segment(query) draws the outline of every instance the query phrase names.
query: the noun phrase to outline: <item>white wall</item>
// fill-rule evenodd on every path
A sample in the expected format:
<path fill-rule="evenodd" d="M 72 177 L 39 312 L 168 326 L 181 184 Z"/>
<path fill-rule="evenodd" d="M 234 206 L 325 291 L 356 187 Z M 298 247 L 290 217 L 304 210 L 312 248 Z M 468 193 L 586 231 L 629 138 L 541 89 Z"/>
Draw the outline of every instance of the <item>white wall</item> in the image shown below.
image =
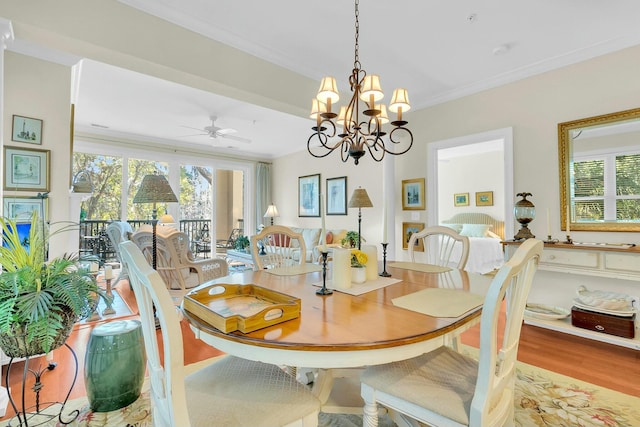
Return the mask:
<path fill-rule="evenodd" d="M 46 150 L 50 150 L 50 171 L 49 218 L 53 230 L 60 226 L 61 221 L 69 221 L 70 135 L 70 118 L 71 68 L 65 66 L 6 51 L 5 56 L 5 65 L 3 135 L 5 146 Z M 43 120 L 42 145 L 37 145 L 11 141 L 12 123 L 12 115 L 19 115 Z M 50 256 L 55 257 L 74 249 L 68 243 L 70 239 L 75 242 L 75 251 L 77 251 L 77 231 L 53 235 L 50 242 Z M 14 191 L 3 191 L 3 198 L 14 196 L 36 196 L 38 192 Z M 71 233 L 76 237 L 72 239 Z"/>
<path fill-rule="evenodd" d="M 438 168 L 438 216 L 440 221 L 449 218 L 458 213 L 476 212 L 488 214 L 497 219 L 504 220 L 504 175 L 503 152 L 495 152 L 488 153 L 482 153 L 469 156 L 463 156 L 439 161 Z M 493 206 L 476 206 L 475 192 L 493 191 Z M 469 205 L 462 207 L 454 207 L 454 197 L 455 193 L 469 193 Z"/>

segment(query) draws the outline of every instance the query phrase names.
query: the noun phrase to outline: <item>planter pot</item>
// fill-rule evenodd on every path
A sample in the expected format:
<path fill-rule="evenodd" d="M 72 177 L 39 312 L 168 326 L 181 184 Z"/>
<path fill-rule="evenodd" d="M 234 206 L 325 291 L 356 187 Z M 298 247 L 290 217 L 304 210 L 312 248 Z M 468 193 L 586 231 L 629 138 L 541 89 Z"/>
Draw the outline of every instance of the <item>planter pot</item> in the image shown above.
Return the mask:
<path fill-rule="evenodd" d="M 15 335 L 10 336 L 4 334 L 0 334 L 0 347 L 5 354 L 10 357 L 19 358 L 38 355 L 46 353 L 42 347 L 42 342 L 35 340 L 28 342 L 25 340 L 27 335 L 25 330 L 28 326 L 18 328 Z M 77 318 L 69 313 L 63 313 L 63 326 L 55 338 L 50 350 L 57 349 L 65 343 L 71 332 Z"/>
<path fill-rule="evenodd" d="M 351 282 L 353 283 L 360 284 L 365 282 L 366 280 L 366 268 L 362 267 L 351 267 Z"/>

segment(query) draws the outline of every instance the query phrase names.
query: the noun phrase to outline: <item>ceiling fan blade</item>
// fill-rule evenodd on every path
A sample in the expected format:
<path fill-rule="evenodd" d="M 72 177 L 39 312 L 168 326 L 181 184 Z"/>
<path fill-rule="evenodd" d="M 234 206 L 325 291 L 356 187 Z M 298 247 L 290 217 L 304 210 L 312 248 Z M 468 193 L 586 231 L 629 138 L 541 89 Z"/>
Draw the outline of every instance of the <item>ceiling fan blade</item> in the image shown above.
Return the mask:
<path fill-rule="evenodd" d="M 190 126 L 181 125 L 180 127 L 184 127 L 184 128 L 196 130 L 202 132 L 206 132 L 206 129 L 190 127 Z"/>
<path fill-rule="evenodd" d="M 179 138 L 188 137 L 197 136 L 201 136 L 210 135 L 207 133 L 201 133 L 197 134 L 193 134 L 185 135 L 176 136 Z"/>
<path fill-rule="evenodd" d="M 234 140 L 240 142 L 247 143 L 251 143 L 251 141 L 250 139 L 237 136 L 228 134 L 219 134 L 219 136 L 224 138 Z"/>

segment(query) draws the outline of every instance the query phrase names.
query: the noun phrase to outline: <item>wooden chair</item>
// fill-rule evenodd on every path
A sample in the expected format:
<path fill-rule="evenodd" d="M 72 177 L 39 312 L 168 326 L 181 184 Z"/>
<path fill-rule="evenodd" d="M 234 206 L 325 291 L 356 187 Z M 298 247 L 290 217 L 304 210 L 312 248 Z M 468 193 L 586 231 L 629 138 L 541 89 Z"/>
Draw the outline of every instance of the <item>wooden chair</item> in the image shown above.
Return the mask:
<path fill-rule="evenodd" d="M 445 346 L 413 359 L 367 368 L 361 378 L 361 393 L 365 402 L 363 426 L 377 427 L 377 403 L 381 404 L 422 423 L 429 425 L 464 426 L 514 426 L 514 400 L 515 366 L 522 322 L 527 298 L 543 247 L 542 240 L 529 239 L 522 244 L 512 258 L 501 268 L 492 281 L 485 298 L 481 316 L 479 361 L 461 354 Z M 506 322 L 499 322 L 503 300 L 505 304 Z"/>
<path fill-rule="evenodd" d="M 230 356 L 223 356 L 185 378 L 182 334 L 178 312 L 174 306 L 161 276 L 153 270 L 138 247 L 132 242 L 122 242 L 121 249 L 123 260 L 129 269 L 130 279 L 139 309 L 147 358 L 147 364 L 150 380 L 150 395 L 153 425 L 162 427 L 257 426 L 317 426 L 320 403 L 307 387 L 299 383 L 277 366 Z M 158 342 L 154 318 L 154 306 L 160 323 L 162 343 Z M 160 356 L 161 348 L 164 356 Z"/>
<path fill-rule="evenodd" d="M 190 289 L 209 280 L 228 275 L 228 265 L 225 260 L 217 258 L 211 259 L 194 259 L 190 249 L 188 236 L 183 232 L 168 228 L 163 229 L 159 228 L 156 237 L 156 269 L 175 299 L 180 299 Z M 148 231 L 138 231 L 132 235 L 131 239 L 141 250 L 149 263 L 152 263 L 153 253 L 153 233 Z"/>
<path fill-rule="evenodd" d="M 468 237 L 459 235 L 456 231 L 448 227 L 440 226 L 432 226 L 412 234 L 408 243 L 408 250 L 411 261 L 415 263 L 415 248 L 421 238 L 426 256 L 426 263 L 440 266 L 455 267 L 459 269 L 464 269 L 469 256 L 470 243 Z M 451 257 L 455 245 L 462 245 L 462 250 L 460 259 L 454 266 Z"/>
<path fill-rule="evenodd" d="M 250 247 L 255 266 L 257 270 L 268 268 L 283 267 L 297 265 L 301 265 L 306 263 L 306 246 L 302 234 L 296 232 L 287 227 L 275 225 L 265 227 L 261 232 L 256 235 L 250 237 Z M 264 246 L 264 250 L 261 255 L 261 246 Z"/>
<path fill-rule="evenodd" d="M 115 252 L 117 260 L 120 262 L 121 266 L 118 276 L 112 284 L 114 287 L 121 279 L 128 279 L 128 275 L 126 269 L 122 264 L 119 245 L 122 241 L 129 240 L 129 237 L 133 232 L 131 225 L 125 221 L 115 221 L 106 226 L 106 233 L 111 242 Z"/>

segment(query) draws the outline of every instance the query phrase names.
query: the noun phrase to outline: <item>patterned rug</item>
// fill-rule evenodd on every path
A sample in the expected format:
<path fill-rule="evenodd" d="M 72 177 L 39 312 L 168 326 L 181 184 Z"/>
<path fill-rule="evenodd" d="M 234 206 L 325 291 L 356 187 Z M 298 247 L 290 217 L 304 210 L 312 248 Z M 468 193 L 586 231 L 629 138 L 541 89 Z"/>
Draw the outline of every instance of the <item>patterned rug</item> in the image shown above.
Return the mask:
<path fill-rule="evenodd" d="M 515 406 L 516 426 L 523 427 L 571 427 L 575 426 L 588 427 L 617 427 L 640 426 L 640 398 L 620 393 L 526 364 L 519 363 L 516 387 Z M 92 413 L 85 397 L 67 402 L 64 413 L 68 414 L 75 410 L 80 411 L 77 419 L 71 423 L 69 427 L 152 427 L 148 392 L 144 387 L 141 398 L 129 406 L 119 410 L 105 413 Z M 362 419 L 359 415 L 321 413 L 319 419 L 319 427 L 350 427 L 362 425 Z M 380 419 L 380 427 L 386 427 L 395 425 L 385 416 Z M 49 427 L 64 427 L 55 419 L 42 425 Z M 196 370 L 209 361 L 203 361 L 187 367 L 189 371 Z"/>

